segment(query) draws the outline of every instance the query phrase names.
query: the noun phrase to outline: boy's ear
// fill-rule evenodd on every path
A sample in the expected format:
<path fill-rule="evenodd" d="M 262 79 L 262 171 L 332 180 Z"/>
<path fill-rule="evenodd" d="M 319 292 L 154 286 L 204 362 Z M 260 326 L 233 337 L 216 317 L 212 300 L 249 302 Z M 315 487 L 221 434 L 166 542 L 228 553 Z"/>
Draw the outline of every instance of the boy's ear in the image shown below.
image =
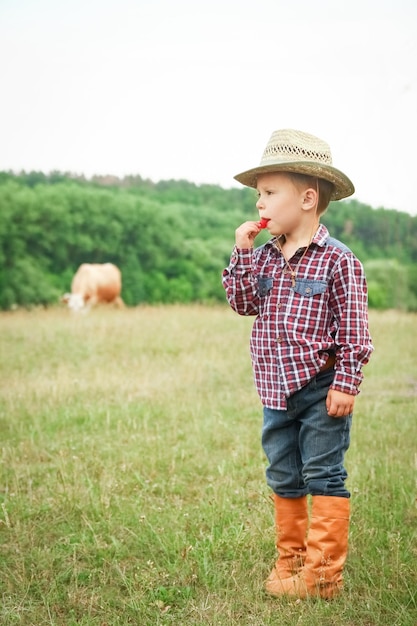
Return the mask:
<path fill-rule="evenodd" d="M 317 191 L 313 188 L 309 188 L 304 191 L 303 196 L 302 209 L 306 210 L 315 209 L 317 205 L 318 199 L 317 195 L 318 197 Z"/>

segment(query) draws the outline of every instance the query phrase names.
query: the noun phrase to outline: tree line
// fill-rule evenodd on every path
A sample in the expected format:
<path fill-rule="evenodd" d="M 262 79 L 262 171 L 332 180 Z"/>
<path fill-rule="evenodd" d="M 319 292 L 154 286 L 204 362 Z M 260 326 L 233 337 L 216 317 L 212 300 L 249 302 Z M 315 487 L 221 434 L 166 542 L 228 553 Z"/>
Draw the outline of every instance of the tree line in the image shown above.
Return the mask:
<path fill-rule="evenodd" d="M 257 218 L 255 191 L 245 188 L 224 189 L 215 185 L 199 185 L 183 180 L 150 181 L 134 175 L 121 179 L 111 176 L 88 179 L 67 173 L 0 172 L 0 309 L 7 310 L 17 307 L 48 306 L 56 304 L 64 292 L 69 290 L 73 274 L 82 262 L 113 262 L 121 269 L 123 278 L 123 298 L 127 305 L 187 302 L 215 303 L 225 301 L 221 280 L 222 269 L 228 264 L 236 227 L 244 220 Z M 354 251 L 364 264 L 368 279 L 370 307 L 400 309 L 417 311 L 417 218 L 402 212 L 380 208 L 376 209 L 353 200 L 332 203 L 322 220 L 334 237 L 340 239 Z M 256 242 L 263 243 L 269 235 L 262 233 Z"/>

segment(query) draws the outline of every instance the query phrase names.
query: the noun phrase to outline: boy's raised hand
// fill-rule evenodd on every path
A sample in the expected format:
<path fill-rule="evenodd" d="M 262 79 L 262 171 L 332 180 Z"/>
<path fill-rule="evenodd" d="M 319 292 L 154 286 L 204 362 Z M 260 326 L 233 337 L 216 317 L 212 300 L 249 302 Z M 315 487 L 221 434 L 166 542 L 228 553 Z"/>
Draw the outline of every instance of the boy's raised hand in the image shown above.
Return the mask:
<path fill-rule="evenodd" d="M 248 221 L 242 224 L 236 229 L 235 234 L 235 242 L 237 247 L 241 249 L 253 248 L 254 244 L 254 240 L 259 233 L 265 226 L 267 222 L 261 220 L 256 222 L 254 221 Z"/>

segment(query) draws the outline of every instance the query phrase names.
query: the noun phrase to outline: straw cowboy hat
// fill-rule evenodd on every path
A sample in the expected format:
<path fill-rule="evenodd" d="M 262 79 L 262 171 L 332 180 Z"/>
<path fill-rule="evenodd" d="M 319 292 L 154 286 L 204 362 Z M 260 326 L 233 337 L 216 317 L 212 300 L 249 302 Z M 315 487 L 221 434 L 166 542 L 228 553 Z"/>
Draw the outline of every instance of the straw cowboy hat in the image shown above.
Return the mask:
<path fill-rule="evenodd" d="M 301 131 L 290 129 L 274 131 L 265 149 L 259 166 L 237 174 L 234 178 L 244 185 L 256 188 L 257 175 L 270 172 L 286 172 L 299 173 L 324 179 L 334 184 L 334 190 L 331 196 L 332 201 L 351 196 L 355 191 L 354 186 L 348 177 L 339 170 L 332 166 L 332 159 L 330 147 L 326 142 L 310 134 Z"/>

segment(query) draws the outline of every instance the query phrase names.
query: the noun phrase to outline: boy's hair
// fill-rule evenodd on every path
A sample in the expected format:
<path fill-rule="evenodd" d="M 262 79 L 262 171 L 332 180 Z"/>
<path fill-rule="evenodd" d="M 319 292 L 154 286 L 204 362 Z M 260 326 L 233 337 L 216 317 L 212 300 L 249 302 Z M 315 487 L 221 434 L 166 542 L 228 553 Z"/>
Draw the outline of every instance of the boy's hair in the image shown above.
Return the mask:
<path fill-rule="evenodd" d="M 330 182 L 324 179 L 312 176 L 291 172 L 286 172 L 286 173 L 293 183 L 298 189 L 311 188 L 318 190 L 318 196 L 317 215 L 322 215 L 328 207 L 335 186 Z"/>

